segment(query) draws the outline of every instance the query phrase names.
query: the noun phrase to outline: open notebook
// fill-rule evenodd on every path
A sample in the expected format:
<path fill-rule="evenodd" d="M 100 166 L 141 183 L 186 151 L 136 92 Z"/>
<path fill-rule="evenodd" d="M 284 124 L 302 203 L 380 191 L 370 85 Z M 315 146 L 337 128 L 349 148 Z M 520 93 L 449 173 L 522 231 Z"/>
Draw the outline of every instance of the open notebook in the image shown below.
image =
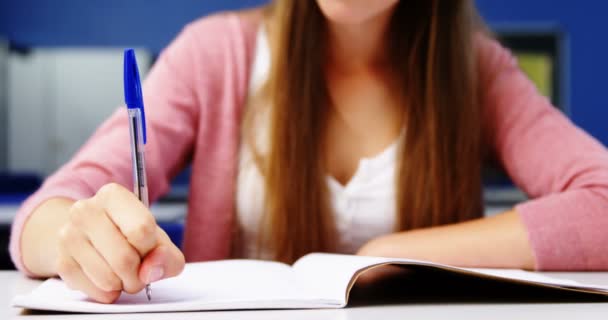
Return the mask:
<path fill-rule="evenodd" d="M 177 277 L 160 281 L 153 284 L 152 302 L 147 300 L 143 292 L 134 295 L 123 294 L 115 304 L 102 304 L 93 302 L 80 293 L 69 289 L 59 279 L 49 279 L 28 295 L 16 296 L 12 302 L 13 306 L 33 309 L 93 313 L 126 313 L 213 310 L 339 308 L 346 306 L 351 287 L 360 273 L 376 266 L 387 264 L 400 264 L 447 271 L 451 272 L 551 288 L 558 290 L 580 291 L 608 296 L 608 286 L 588 285 L 569 280 L 556 279 L 534 273 L 517 270 L 460 268 L 428 262 L 415 260 L 314 253 L 301 258 L 292 266 L 276 262 L 252 260 L 228 260 L 187 264 L 183 273 Z"/>

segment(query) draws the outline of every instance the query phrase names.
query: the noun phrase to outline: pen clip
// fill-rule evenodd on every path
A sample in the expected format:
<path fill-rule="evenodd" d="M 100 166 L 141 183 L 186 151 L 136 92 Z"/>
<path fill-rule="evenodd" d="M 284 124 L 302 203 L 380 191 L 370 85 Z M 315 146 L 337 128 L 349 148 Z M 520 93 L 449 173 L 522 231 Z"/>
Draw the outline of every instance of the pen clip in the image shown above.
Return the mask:
<path fill-rule="evenodd" d="M 146 124 L 142 90 L 140 78 L 135 53 L 133 49 L 125 49 L 124 54 L 124 95 L 127 108 L 132 109 L 136 108 L 140 110 L 142 119 L 143 141 L 145 145 L 147 141 Z"/>

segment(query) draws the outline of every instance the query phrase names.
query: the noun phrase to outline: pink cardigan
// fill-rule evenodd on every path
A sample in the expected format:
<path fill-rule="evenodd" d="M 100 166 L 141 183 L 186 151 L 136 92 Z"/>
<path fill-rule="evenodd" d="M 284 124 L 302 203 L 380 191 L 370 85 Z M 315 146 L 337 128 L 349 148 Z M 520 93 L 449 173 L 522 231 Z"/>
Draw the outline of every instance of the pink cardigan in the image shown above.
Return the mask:
<path fill-rule="evenodd" d="M 234 217 L 233 212 L 241 113 L 247 93 L 249 73 L 253 58 L 258 23 L 229 13 L 211 16 L 191 23 L 162 54 L 145 81 L 144 88 L 149 137 L 146 151 L 151 202 L 168 190 L 170 181 L 188 162 L 192 160 L 192 175 L 183 248 L 188 261 L 194 261 L 227 258 L 230 253 Z M 584 270 L 608 269 L 608 154 L 602 145 L 574 125 L 548 102 L 518 68 L 516 62 L 509 52 L 491 39 L 479 37 L 477 41 L 481 91 L 486 123 L 493 132 L 488 132 L 490 147 L 501 161 L 516 184 L 535 199 L 515 207 L 527 229 L 539 269 Z M 20 242 L 23 227 L 30 213 L 42 202 L 53 197 L 79 199 L 91 197 L 103 184 L 117 182 L 131 188 L 132 182 L 126 111 L 121 107 L 105 122 L 71 160 L 45 181 L 43 186 L 22 205 L 13 224 L 10 246 L 12 258 L 17 267 L 28 274 L 21 259 Z"/>

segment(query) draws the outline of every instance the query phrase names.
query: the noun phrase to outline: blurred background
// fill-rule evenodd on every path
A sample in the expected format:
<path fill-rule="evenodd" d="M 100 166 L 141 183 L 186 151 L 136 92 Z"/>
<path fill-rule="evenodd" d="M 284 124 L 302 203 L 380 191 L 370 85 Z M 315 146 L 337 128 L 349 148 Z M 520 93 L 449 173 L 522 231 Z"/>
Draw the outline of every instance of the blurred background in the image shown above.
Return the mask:
<path fill-rule="evenodd" d="M 35 190 L 44 178 L 68 159 L 96 128 L 122 101 L 122 50 L 126 47 L 136 47 L 141 71 L 144 76 L 159 54 L 186 23 L 213 12 L 250 7 L 268 2 L 263 0 L 115 0 L 93 1 L 61 0 L 48 1 L 36 0 L 0 0 L 0 269 L 12 267 L 7 252 L 9 228 L 20 202 Z M 608 27 L 604 14 L 608 11 L 608 2 L 599 0 L 476 0 L 482 15 L 505 46 L 512 49 L 522 67 L 546 96 L 574 122 L 606 145 L 608 141 L 608 130 L 605 125 L 608 114 L 601 92 L 608 91 L 602 79 L 608 74 L 608 45 L 603 34 Z M 154 205 L 152 211 L 177 244 L 181 243 L 181 223 L 186 210 L 189 170 L 185 171 L 175 179 L 171 192 Z M 484 196 L 487 214 L 498 212 L 526 198 L 500 171 L 493 170 L 486 178 Z"/>

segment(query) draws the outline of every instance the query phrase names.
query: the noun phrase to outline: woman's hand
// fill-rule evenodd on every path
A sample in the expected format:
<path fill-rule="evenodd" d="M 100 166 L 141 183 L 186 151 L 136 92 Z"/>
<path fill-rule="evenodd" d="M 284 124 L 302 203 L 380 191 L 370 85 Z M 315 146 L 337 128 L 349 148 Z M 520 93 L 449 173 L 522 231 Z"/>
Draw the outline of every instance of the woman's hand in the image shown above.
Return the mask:
<path fill-rule="evenodd" d="M 147 283 L 178 275 L 183 269 L 185 262 L 183 254 L 170 240 L 164 231 L 158 227 L 152 214 L 137 198 L 132 192 L 117 184 L 108 184 L 100 189 L 98 193 L 91 198 L 75 202 L 70 209 L 68 221 L 60 231 L 58 245 L 59 245 L 56 271 L 69 287 L 83 292 L 96 301 L 104 303 L 112 303 L 120 296 L 121 292 L 136 293 L 143 289 Z"/>
<path fill-rule="evenodd" d="M 523 269 L 535 269 L 535 261 L 532 249 L 528 240 L 527 232 L 516 211 L 510 211 L 497 215 L 459 223 L 395 233 L 381 236 L 371 240 L 360 248 L 357 254 L 361 255 L 404 258 L 428 261 L 462 267 L 510 268 Z"/>

